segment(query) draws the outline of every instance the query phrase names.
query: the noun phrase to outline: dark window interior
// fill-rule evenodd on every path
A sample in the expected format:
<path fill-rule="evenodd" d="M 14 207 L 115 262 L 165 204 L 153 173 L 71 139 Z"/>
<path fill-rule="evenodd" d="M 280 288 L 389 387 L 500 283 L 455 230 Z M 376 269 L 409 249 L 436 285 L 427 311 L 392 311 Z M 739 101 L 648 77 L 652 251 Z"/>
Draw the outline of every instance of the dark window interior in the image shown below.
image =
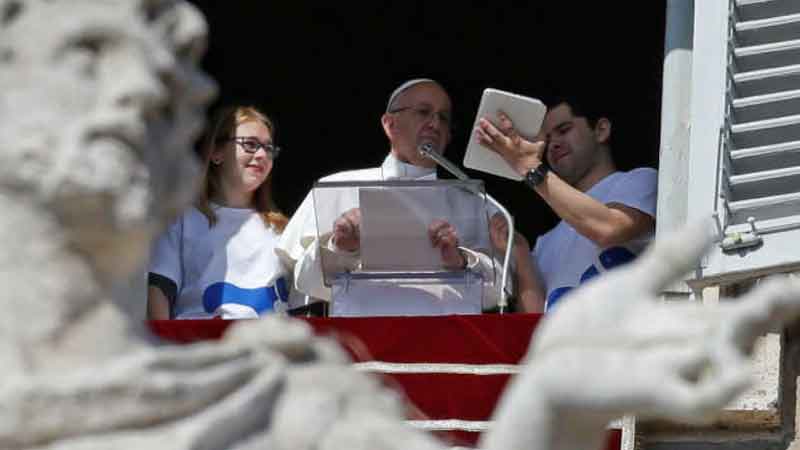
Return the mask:
<path fill-rule="evenodd" d="M 276 165 L 272 180 L 277 204 L 291 214 L 317 178 L 336 171 L 379 165 L 389 148 L 379 122 L 389 93 L 405 79 L 423 76 L 439 79 L 449 91 L 454 103 L 454 121 L 459 125 L 446 155 L 460 165 L 483 88 L 493 87 L 539 98 L 558 92 L 569 92 L 606 107 L 612 119 L 615 161 L 622 170 L 644 165 L 657 167 L 665 10 L 665 0 L 636 2 L 587 2 L 580 0 L 517 2 L 489 6 L 444 2 L 357 2 L 324 6 L 315 2 L 215 1 L 194 1 L 205 14 L 210 26 L 209 50 L 202 65 L 221 85 L 217 104 L 240 102 L 255 104 L 274 118 L 278 125 L 277 142 L 285 149 Z M 517 183 L 470 170 L 468 174 L 485 180 L 488 191 L 514 213 L 519 227 L 531 240 L 557 223 L 553 212 L 531 191 Z"/>

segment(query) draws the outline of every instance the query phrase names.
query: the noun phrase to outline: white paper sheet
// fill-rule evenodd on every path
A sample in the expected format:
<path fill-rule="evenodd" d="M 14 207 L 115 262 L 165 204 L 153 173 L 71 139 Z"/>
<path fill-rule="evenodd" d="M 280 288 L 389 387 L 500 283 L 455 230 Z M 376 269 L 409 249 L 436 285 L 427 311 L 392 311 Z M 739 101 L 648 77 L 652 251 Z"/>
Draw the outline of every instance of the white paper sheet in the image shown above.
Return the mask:
<path fill-rule="evenodd" d="M 442 270 L 442 264 L 439 250 L 432 247 L 428 234 L 428 227 L 433 220 L 439 218 L 445 219 L 448 209 L 447 203 L 443 197 L 432 196 L 429 189 L 361 188 L 359 192 L 359 200 L 362 216 L 361 231 L 361 258 L 363 271 L 419 271 Z"/>

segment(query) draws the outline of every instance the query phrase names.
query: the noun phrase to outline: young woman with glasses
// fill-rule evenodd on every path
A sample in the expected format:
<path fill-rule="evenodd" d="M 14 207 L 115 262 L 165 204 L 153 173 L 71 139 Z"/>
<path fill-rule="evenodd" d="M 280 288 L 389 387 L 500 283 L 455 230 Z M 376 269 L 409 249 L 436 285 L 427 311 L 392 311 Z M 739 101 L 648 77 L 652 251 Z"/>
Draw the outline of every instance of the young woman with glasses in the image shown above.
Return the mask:
<path fill-rule="evenodd" d="M 251 318 L 286 307 L 290 285 L 289 274 L 274 251 L 277 240 L 288 220 L 276 207 L 271 196 L 270 176 L 279 148 L 274 145 L 275 128 L 271 119 L 253 107 L 237 106 L 221 110 L 215 117 L 203 145 L 203 180 L 200 194 L 193 207 L 183 214 L 154 244 L 148 280 L 148 319 Z"/>

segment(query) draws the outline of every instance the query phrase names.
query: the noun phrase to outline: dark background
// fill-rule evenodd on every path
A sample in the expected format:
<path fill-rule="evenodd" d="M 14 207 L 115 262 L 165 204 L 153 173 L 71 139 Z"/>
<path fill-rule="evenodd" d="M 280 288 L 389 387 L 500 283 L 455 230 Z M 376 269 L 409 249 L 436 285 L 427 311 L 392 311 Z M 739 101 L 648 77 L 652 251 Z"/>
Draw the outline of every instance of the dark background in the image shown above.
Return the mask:
<path fill-rule="evenodd" d="M 228 2 L 194 1 L 208 19 L 210 30 L 209 49 L 202 66 L 219 82 L 220 95 L 215 104 L 247 103 L 256 105 L 274 119 L 277 125 L 276 141 L 284 149 L 273 171 L 273 188 L 277 204 L 287 213 L 293 212 L 317 178 L 335 171 L 380 165 L 389 148 L 379 122 L 390 92 L 407 78 L 430 77 L 442 82 L 452 96 L 457 127 L 446 156 L 460 165 L 483 89 L 492 87 L 543 99 L 557 92 L 568 92 L 606 108 L 613 124 L 614 157 L 621 170 L 644 165 L 657 168 L 665 12 L 665 0 L 630 2 L 589 2 L 582 0 L 515 2 L 493 6 L 476 4 L 437 2 L 364 2 L 327 6 L 301 1 L 268 2 L 261 0 Z M 534 193 L 518 183 L 475 171 L 466 172 L 486 182 L 487 190 L 514 214 L 519 229 L 531 239 L 556 224 L 556 217 Z"/>

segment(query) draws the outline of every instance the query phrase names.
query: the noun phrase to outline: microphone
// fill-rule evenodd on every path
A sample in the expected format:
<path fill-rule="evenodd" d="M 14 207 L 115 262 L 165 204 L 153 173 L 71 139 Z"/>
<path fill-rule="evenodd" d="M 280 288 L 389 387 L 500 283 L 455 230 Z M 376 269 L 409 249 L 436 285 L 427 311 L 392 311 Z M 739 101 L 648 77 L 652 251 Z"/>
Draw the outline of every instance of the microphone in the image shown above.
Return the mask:
<path fill-rule="evenodd" d="M 437 152 L 432 142 L 423 142 L 418 148 L 419 153 L 423 156 L 433 160 L 453 175 L 460 180 L 465 181 L 470 178 L 459 168 L 441 154 Z"/>
<path fill-rule="evenodd" d="M 472 192 L 482 197 L 493 205 L 502 213 L 508 224 L 508 230 L 507 243 L 503 266 L 500 296 L 498 304 L 500 314 L 504 313 L 508 305 L 507 300 L 508 293 L 506 289 L 508 273 L 510 266 L 510 259 L 512 252 L 514 232 L 514 225 L 513 218 L 507 210 L 489 194 L 484 192 L 474 191 Z M 434 143 L 427 141 L 420 144 L 417 148 L 418 152 L 423 156 L 431 159 L 461 181 L 466 181 L 470 179 L 465 173 L 452 162 L 436 151 Z"/>

